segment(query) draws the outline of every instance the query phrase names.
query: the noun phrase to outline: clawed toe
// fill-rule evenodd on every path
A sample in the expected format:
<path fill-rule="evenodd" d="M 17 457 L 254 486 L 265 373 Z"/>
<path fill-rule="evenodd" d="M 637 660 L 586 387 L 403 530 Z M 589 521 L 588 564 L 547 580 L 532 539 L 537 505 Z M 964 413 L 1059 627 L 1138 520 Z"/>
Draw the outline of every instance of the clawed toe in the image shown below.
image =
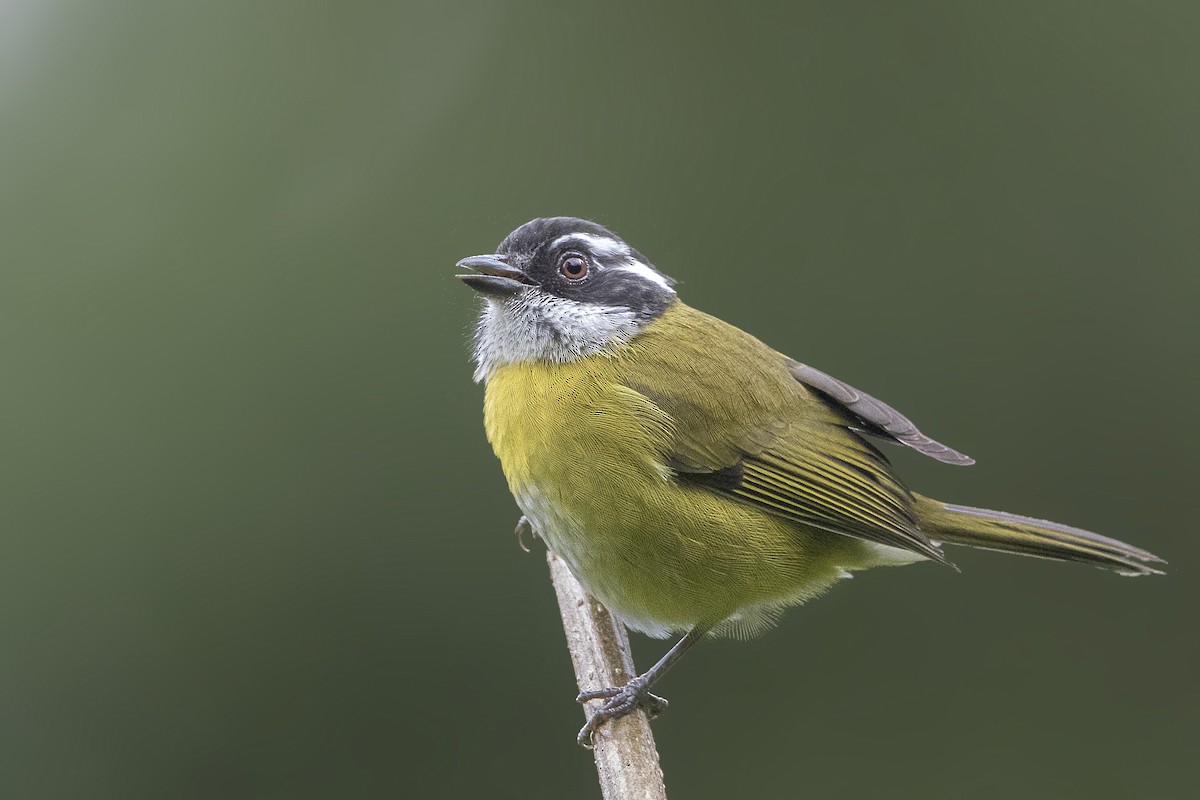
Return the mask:
<path fill-rule="evenodd" d="M 580 693 L 577 697 L 577 702 L 583 703 L 603 699 L 608 700 L 588 720 L 577 736 L 577 741 L 582 747 L 590 748 L 595 731 L 603 723 L 623 717 L 639 709 L 645 710 L 649 719 L 653 719 L 662 714 L 668 706 L 667 700 L 648 691 L 645 684 L 635 678 L 622 687 L 609 687 Z"/>
<path fill-rule="evenodd" d="M 514 531 L 519 547 L 526 553 L 530 552 L 530 548 L 526 544 L 524 540 L 524 536 L 527 532 L 535 538 L 540 538 L 538 534 L 534 529 L 531 522 L 526 516 L 522 515 L 518 521 Z"/>
<path fill-rule="evenodd" d="M 599 699 L 606 699 L 614 697 L 622 691 L 622 687 L 608 687 L 602 689 L 582 692 L 576 697 L 576 702 L 581 703 L 585 703 Z"/>
<path fill-rule="evenodd" d="M 611 687 L 581 692 L 576 699 L 583 704 L 593 700 L 606 700 L 602 707 L 591 715 L 587 723 L 579 732 L 577 739 L 579 745 L 591 749 L 594 732 L 605 722 L 625 716 L 639 708 L 645 711 L 651 720 L 667 710 L 668 704 L 665 699 L 650 692 L 649 688 L 654 685 L 664 672 L 711 629 L 708 625 L 696 625 L 649 670 L 631 679 L 622 687 Z"/>

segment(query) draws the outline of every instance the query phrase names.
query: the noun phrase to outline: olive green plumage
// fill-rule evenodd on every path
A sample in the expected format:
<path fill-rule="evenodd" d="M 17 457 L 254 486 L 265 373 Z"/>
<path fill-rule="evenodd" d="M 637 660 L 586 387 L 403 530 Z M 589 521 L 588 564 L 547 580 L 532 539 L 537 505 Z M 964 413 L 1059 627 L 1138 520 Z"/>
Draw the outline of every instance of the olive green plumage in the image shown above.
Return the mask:
<path fill-rule="evenodd" d="M 969 465 L 973 460 L 921 433 L 911 421 L 885 403 L 763 344 L 753 336 L 680 302 L 671 279 L 603 225 L 572 217 L 532 219 L 509 234 L 494 253 L 461 259 L 462 280 L 485 298 L 475 336 L 476 379 L 486 381 L 485 427 L 518 505 L 534 528 L 592 595 L 629 626 L 655 636 L 687 632 L 655 665 L 626 683 L 582 692 L 578 701 L 604 700 L 576 738 L 586 746 L 602 724 L 641 708 L 654 715 L 666 706 L 649 688 L 695 644 L 710 633 L 752 634 L 771 624 L 782 608 L 813 598 L 853 571 L 929 559 L 948 564 L 940 545 L 948 543 L 1088 564 L 1128 575 L 1154 574 L 1157 556 L 1116 540 L 1056 523 L 941 502 L 913 493 L 899 480 L 877 442 L 903 445 L 949 465 Z"/>
<path fill-rule="evenodd" d="M 1146 573 L 1151 554 L 1088 532 L 1010 515 L 951 506 L 913 494 L 896 478 L 887 459 L 860 431 L 898 440 L 953 464 L 971 461 L 921 434 L 906 420 L 884 404 L 791 360 L 741 330 L 677 301 L 630 340 L 568 363 L 533 361 L 500 365 L 488 377 L 484 423 L 513 493 L 540 533 L 596 597 L 633 627 L 654 635 L 719 623 L 725 632 L 753 632 L 772 620 L 777 610 L 819 594 L 850 571 L 943 556 L 931 539 L 1082 562 L 1132 573 Z"/>

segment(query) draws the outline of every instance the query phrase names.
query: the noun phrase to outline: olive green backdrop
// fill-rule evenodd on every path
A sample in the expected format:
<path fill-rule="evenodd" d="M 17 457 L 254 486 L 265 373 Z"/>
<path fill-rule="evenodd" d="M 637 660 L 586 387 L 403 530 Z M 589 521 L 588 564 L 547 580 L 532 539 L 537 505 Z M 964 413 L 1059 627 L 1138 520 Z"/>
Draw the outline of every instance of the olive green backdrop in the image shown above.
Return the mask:
<path fill-rule="evenodd" d="M 783 3 L 706 9 L 693 3 L 60 2 L 9 0 L 0 12 L 0 791 L 14 798 L 595 797 L 591 758 L 572 742 L 582 718 L 541 553 L 523 555 L 510 532 L 518 514 L 481 430 L 481 388 L 471 382 L 468 345 L 476 298 L 452 277 L 456 258 L 490 250 L 510 229 L 536 215 L 576 214 L 606 222 L 678 279 L 685 300 L 893 403 L 980 464 L 960 471 L 896 450 L 894 460 L 915 487 L 939 497 L 1063 520 L 1120 536 L 1169 558 L 1170 576 L 1134 581 L 1080 567 L 956 550 L 962 574 L 928 565 L 861 575 L 752 643 L 718 642 L 695 651 L 662 686 L 673 707 L 655 726 L 672 797 L 1169 798 L 1193 797 L 1200 708 L 1195 567 L 1200 168 L 1200 9 L 1190 2 Z M 639 663 L 657 658 L 665 644 L 637 639 Z"/>

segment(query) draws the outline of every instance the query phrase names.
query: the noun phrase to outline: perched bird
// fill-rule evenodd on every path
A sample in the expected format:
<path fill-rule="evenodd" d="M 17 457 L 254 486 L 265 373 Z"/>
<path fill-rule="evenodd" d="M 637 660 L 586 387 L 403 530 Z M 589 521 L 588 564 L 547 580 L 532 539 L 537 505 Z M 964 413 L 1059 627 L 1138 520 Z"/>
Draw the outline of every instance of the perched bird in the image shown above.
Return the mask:
<path fill-rule="evenodd" d="M 578 736 L 586 746 L 598 725 L 642 707 L 654 714 L 666 705 L 648 689 L 688 649 L 707 634 L 753 634 L 771 625 L 783 609 L 815 597 L 856 570 L 928 560 L 947 564 L 940 542 L 1089 564 L 1125 575 L 1157 574 L 1158 557 L 1126 543 L 1066 525 L 930 499 L 906 488 L 875 441 L 903 445 L 950 465 L 970 465 L 973 459 L 926 436 L 895 409 L 813 367 L 787 357 L 742 330 L 683 304 L 669 279 L 636 250 L 602 225 L 572 217 L 533 219 L 506 236 L 495 254 L 465 258 L 457 265 L 472 272 L 457 276 L 485 299 L 475 334 L 476 380 L 485 382 L 485 429 L 522 514 L 586 589 L 629 627 L 655 637 L 685 634 L 655 666 L 621 686 L 581 694 L 579 700 L 607 699 Z"/>

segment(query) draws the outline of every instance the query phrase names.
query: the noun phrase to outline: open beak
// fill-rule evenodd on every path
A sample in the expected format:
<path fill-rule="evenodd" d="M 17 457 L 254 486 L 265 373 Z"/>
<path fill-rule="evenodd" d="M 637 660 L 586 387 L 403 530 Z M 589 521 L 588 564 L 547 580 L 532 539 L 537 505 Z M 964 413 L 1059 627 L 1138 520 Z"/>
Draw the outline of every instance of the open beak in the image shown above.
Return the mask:
<path fill-rule="evenodd" d="M 509 297 L 536 283 L 522 271 L 507 264 L 508 256 L 495 254 L 473 256 L 457 262 L 456 267 L 474 270 L 468 274 L 460 274 L 456 276 L 470 287 L 482 293 L 498 297 Z"/>

